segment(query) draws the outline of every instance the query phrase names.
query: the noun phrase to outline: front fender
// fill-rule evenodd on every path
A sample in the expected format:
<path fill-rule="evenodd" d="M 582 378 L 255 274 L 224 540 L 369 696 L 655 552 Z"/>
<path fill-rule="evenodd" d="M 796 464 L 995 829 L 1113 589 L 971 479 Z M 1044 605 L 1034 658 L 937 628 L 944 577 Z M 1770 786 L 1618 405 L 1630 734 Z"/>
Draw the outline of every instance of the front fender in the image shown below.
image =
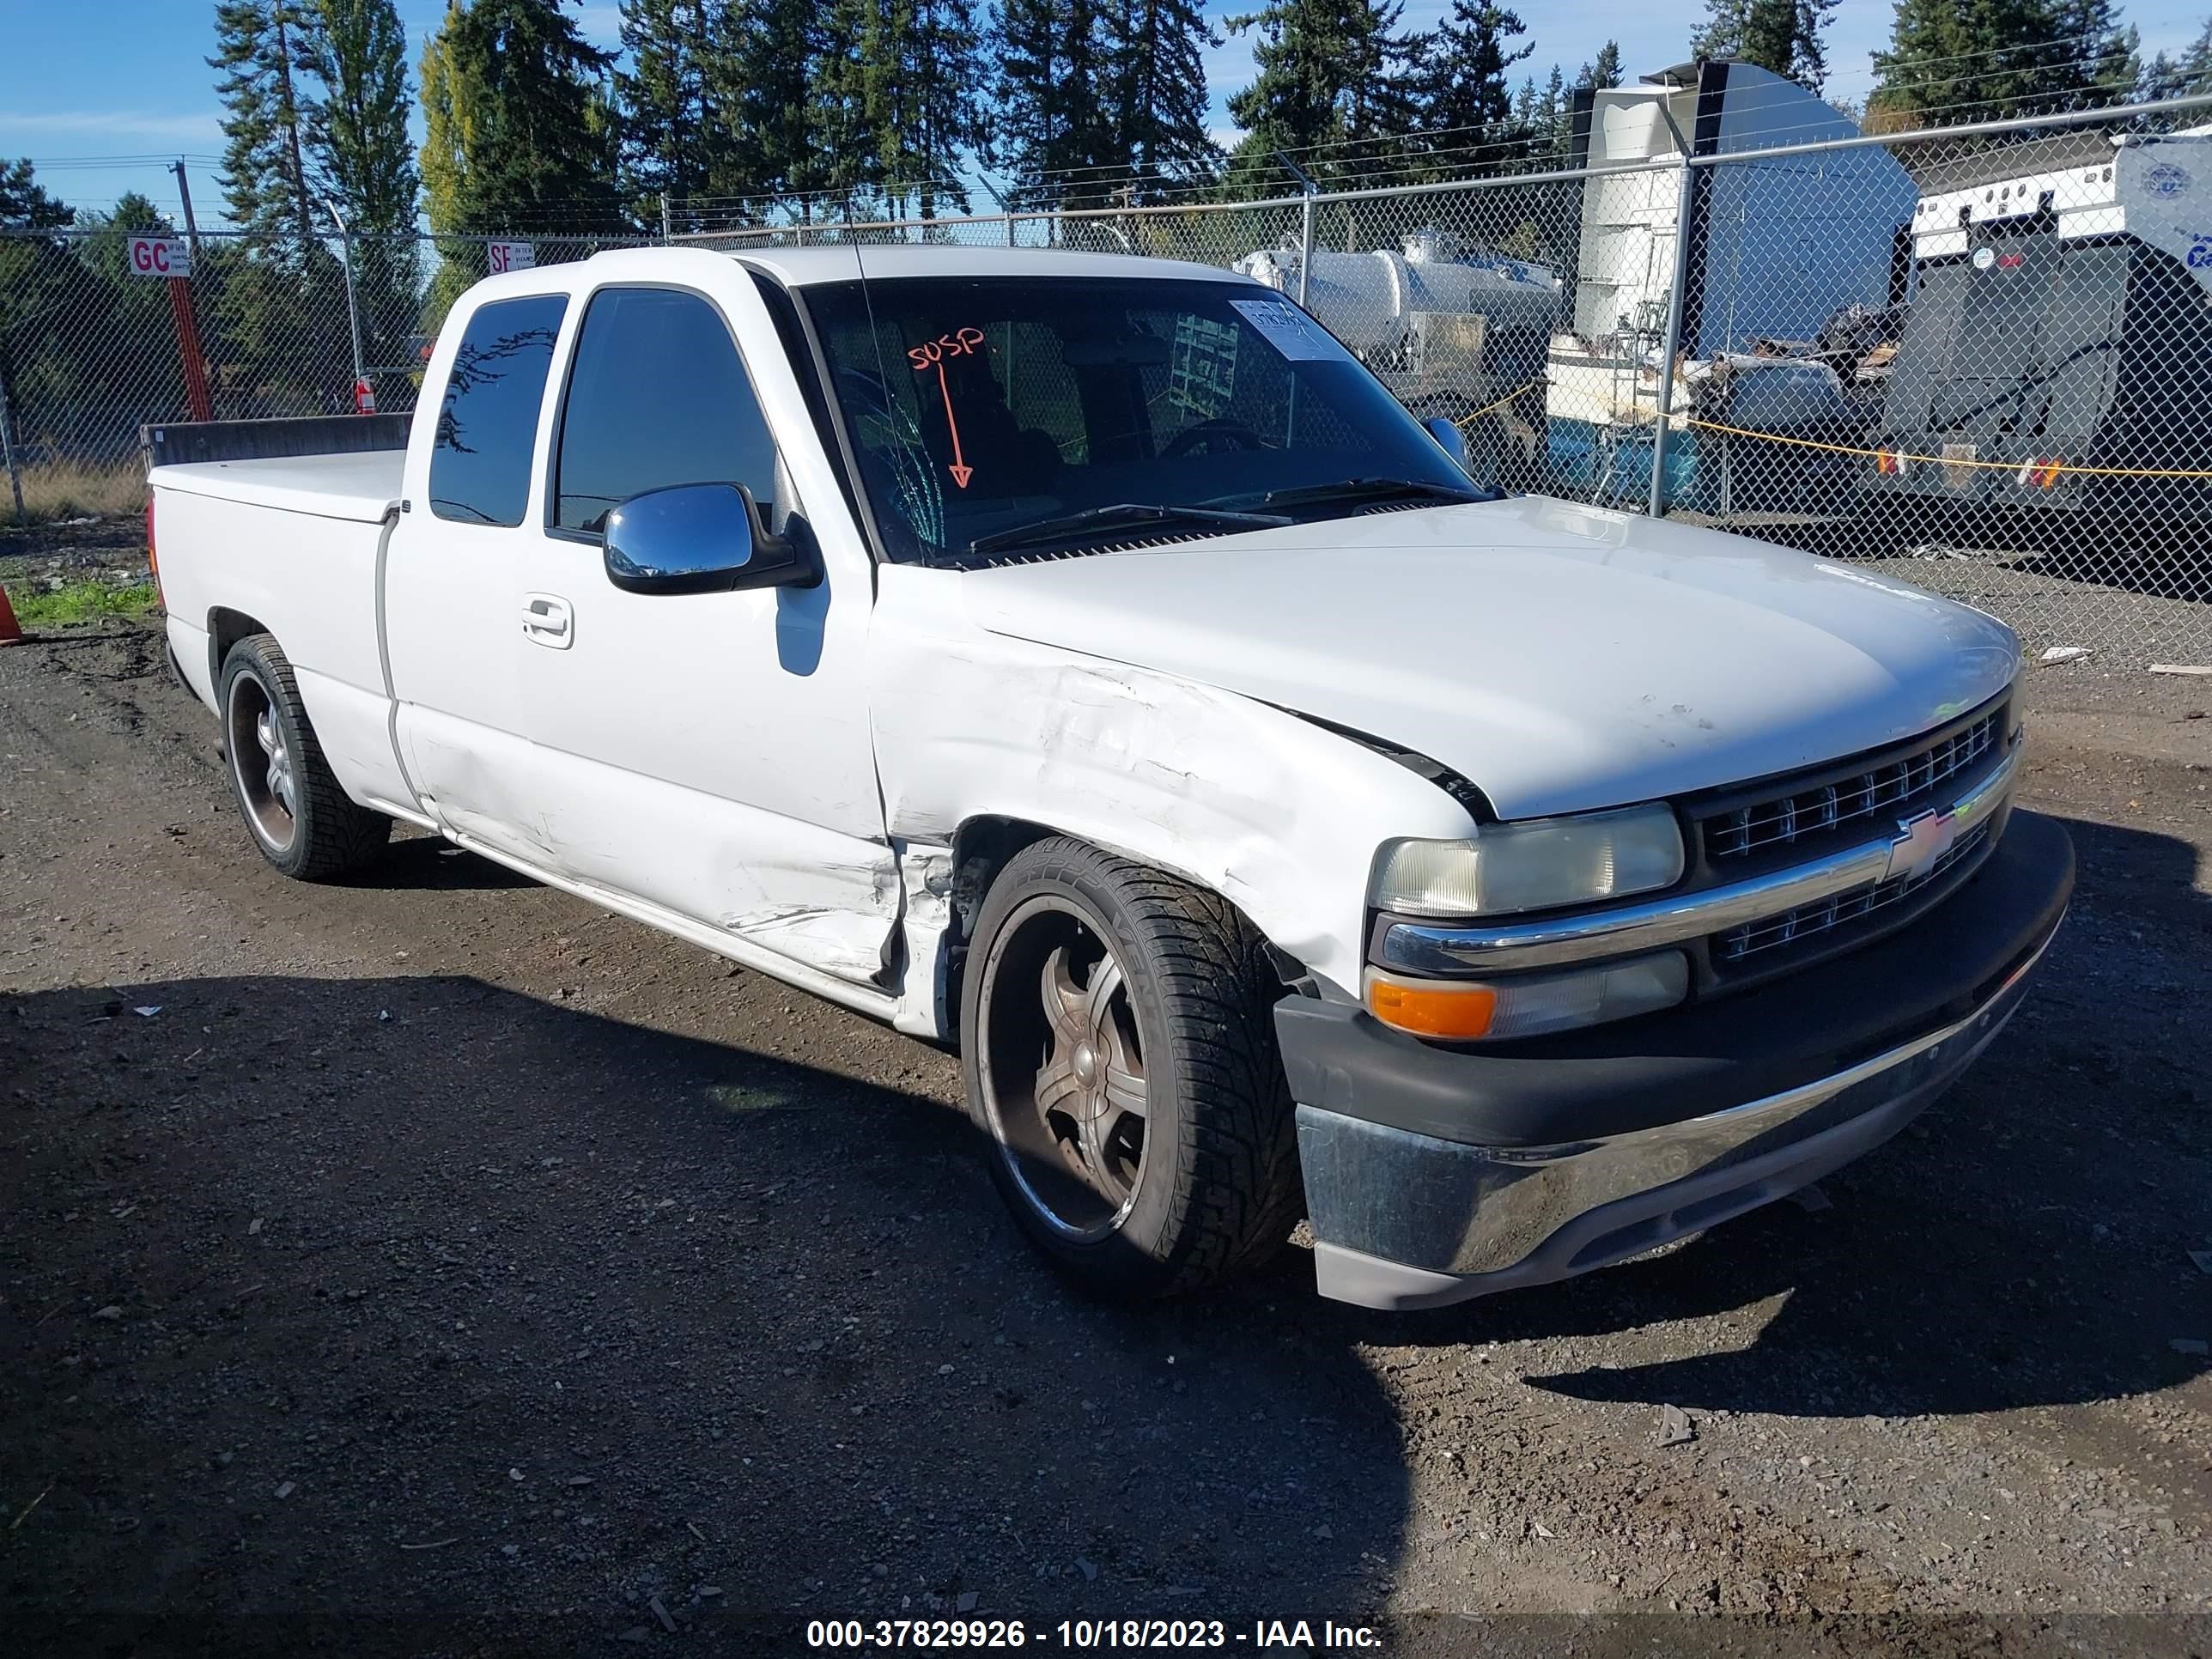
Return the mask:
<path fill-rule="evenodd" d="M 958 610 L 952 573 L 884 567 L 871 645 L 872 714 L 888 825 L 894 840 L 948 845 L 962 823 L 984 814 L 1033 821 L 1176 875 L 1230 899 L 1273 942 L 1339 994 L 1358 994 L 1368 882 L 1378 844 L 1394 836 L 1457 837 L 1471 832 L 1469 813 L 1431 781 L 1350 738 L 1265 703 L 1173 676 L 992 634 L 971 625 Z"/>

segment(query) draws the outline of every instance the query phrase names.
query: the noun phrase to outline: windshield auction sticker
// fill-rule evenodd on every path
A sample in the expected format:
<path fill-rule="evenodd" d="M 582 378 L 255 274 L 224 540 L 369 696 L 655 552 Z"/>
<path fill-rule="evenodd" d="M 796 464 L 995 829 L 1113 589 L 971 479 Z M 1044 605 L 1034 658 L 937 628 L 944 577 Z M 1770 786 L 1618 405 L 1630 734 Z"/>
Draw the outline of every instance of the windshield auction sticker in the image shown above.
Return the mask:
<path fill-rule="evenodd" d="M 1345 356 L 1344 348 L 1325 330 L 1294 306 L 1283 300 L 1233 298 L 1229 302 L 1285 358 L 1291 361 L 1334 360 Z"/>

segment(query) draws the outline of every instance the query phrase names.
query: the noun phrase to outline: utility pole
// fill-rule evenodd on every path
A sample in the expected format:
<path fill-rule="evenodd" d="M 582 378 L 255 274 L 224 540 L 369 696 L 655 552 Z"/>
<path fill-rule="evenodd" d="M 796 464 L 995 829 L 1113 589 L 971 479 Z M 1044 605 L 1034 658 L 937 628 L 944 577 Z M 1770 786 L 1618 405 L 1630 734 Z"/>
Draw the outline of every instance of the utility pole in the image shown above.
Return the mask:
<path fill-rule="evenodd" d="M 167 282 L 179 347 L 180 359 L 189 410 L 194 422 L 208 422 L 214 418 L 207 377 L 205 356 L 199 337 L 189 281 L 174 276 Z M 191 204 L 185 165 L 180 157 L 169 168 L 177 179 L 191 258 L 197 267 L 200 253 L 196 222 Z"/>
<path fill-rule="evenodd" d="M 185 163 L 180 158 L 171 164 L 170 169 L 177 180 L 188 241 L 193 259 L 197 262 L 199 255 L 197 227 L 190 194 Z"/>

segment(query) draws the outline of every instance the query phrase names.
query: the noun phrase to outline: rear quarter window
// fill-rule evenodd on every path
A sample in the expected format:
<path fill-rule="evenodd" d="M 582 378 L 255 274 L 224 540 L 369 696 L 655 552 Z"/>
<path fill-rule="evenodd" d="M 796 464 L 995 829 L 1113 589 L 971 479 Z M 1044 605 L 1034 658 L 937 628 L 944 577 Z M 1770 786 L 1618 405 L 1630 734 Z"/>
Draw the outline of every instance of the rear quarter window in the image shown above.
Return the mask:
<path fill-rule="evenodd" d="M 435 516 L 453 521 L 512 527 L 522 523 L 527 507 L 534 445 L 544 392 L 567 301 L 565 295 L 542 295 L 489 302 L 471 314 L 459 344 L 438 415 L 429 476 L 429 506 Z"/>

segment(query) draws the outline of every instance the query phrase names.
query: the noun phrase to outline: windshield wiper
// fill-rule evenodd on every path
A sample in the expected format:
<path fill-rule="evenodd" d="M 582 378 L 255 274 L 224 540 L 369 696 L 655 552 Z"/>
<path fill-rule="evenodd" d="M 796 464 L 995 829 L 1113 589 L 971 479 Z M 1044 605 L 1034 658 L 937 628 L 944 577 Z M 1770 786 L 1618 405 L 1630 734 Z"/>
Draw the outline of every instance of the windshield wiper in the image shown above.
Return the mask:
<path fill-rule="evenodd" d="M 1225 530 L 1281 527 L 1291 521 L 1283 514 L 1229 510 L 1215 507 L 1120 503 L 1098 507 L 991 533 L 972 540 L 965 550 L 972 556 L 1066 539 L 1093 532 L 1147 524 L 1188 524 Z"/>
<path fill-rule="evenodd" d="M 1408 497 L 1432 500 L 1441 504 L 1474 504 L 1502 499 L 1502 495 L 1470 483 L 1464 486 L 1409 478 L 1366 477 L 1326 483 L 1281 488 L 1255 495 L 1214 497 L 1217 502 L 1249 501 L 1263 507 L 1297 507 L 1342 501 L 1347 502 Z"/>

